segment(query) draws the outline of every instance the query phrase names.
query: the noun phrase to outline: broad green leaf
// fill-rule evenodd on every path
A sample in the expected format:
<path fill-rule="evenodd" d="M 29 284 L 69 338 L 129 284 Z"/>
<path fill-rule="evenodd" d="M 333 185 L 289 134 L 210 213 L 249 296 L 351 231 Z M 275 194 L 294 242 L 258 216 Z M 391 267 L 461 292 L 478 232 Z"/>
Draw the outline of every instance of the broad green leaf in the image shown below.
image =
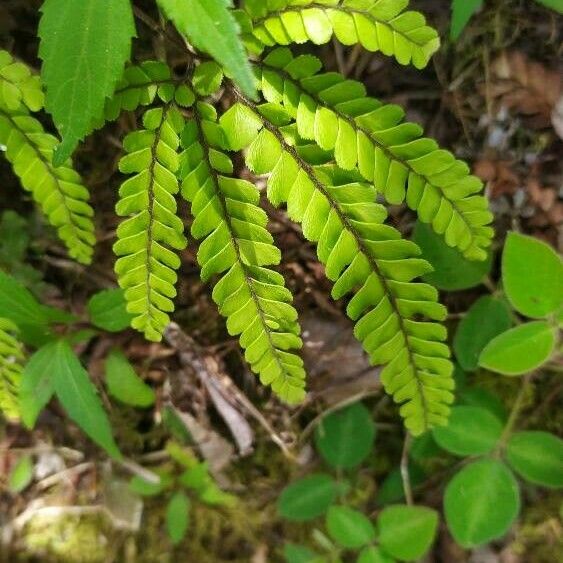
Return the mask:
<path fill-rule="evenodd" d="M 447 485 L 444 498 L 445 517 L 448 527 L 454 538 L 461 546 L 468 548 L 483 544 L 501 537 L 507 532 L 518 515 L 520 508 L 520 494 L 517 482 L 508 468 L 500 461 L 489 459 L 483 459 L 465 466 Z"/>
<path fill-rule="evenodd" d="M 231 0 L 156 0 L 159 6 L 167 17 L 172 21 L 180 33 L 186 36 L 195 47 L 208 53 L 218 62 L 222 65 L 244 92 L 256 99 L 255 81 L 243 46 L 239 36 L 239 27 L 230 9 L 232 5 Z"/>
<path fill-rule="evenodd" d="M 540 485 L 553 488 L 563 488 L 563 440 L 555 435 L 541 431 L 522 431 L 514 434 L 508 442 L 506 452 L 507 459 L 512 468 L 522 477 L 528 481 Z"/>
<path fill-rule="evenodd" d="M 452 15 L 450 33 L 450 37 L 455 40 L 458 39 L 464 29 L 471 18 L 483 5 L 483 0 L 452 0 Z"/>
<path fill-rule="evenodd" d="M 483 408 L 471 406 L 455 406 L 451 410 L 448 426 L 433 428 L 433 437 L 440 447 L 451 453 L 462 456 L 486 454 L 492 450 L 502 434 L 503 426 L 500 420 L 489 411 Z"/>
<path fill-rule="evenodd" d="M 182 541 L 188 529 L 189 523 L 190 506 L 191 506 L 190 500 L 185 493 L 179 491 L 174 494 L 167 505 L 166 514 L 166 523 L 167 531 L 172 543 L 176 545 Z"/>
<path fill-rule="evenodd" d="M 413 232 L 413 241 L 422 249 L 422 258 L 426 259 L 433 267 L 434 271 L 423 276 L 423 280 L 442 290 L 453 291 L 467 289 L 479 285 L 491 270 L 492 260 L 490 254 L 485 261 L 470 261 L 466 259 L 454 248 L 448 247 L 442 236 L 435 233 L 430 226 L 418 221 Z"/>
<path fill-rule="evenodd" d="M 318 557 L 315 553 L 305 546 L 300 545 L 292 543 L 285 543 L 283 553 L 286 563 L 311 563 L 317 560 Z"/>
<path fill-rule="evenodd" d="M 357 559 L 356 563 L 394 563 L 395 559 L 385 553 L 377 547 L 373 546 L 368 546 L 363 549 L 360 553 Z"/>
<path fill-rule="evenodd" d="M 563 0 L 536 0 L 536 2 L 545 6 L 559 13 L 559 14 L 563 14 Z"/>
<path fill-rule="evenodd" d="M 316 428 L 315 443 L 320 454 L 330 466 L 337 468 L 352 468 L 358 466 L 372 451 L 375 434 L 375 425 L 368 409 L 362 403 L 355 403 L 325 417 Z"/>
<path fill-rule="evenodd" d="M 508 417 L 506 407 L 498 395 L 485 388 L 479 387 L 467 387 L 461 391 L 458 398 L 460 404 L 483 408 L 489 411 L 501 421 L 506 421 L 507 417 Z"/>
<path fill-rule="evenodd" d="M 313 519 L 325 513 L 335 499 L 338 492 L 338 486 L 334 479 L 328 475 L 324 474 L 313 474 L 288 485 L 282 492 L 277 503 L 278 512 L 282 517 L 292 521 L 305 521 Z"/>
<path fill-rule="evenodd" d="M 88 302 L 88 311 L 92 324 L 101 329 L 111 332 L 118 332 L 124 330 L 129 327 L 133 316 L 126 309 L 126 303 L 123 289 L 110 289 L 101 291 L 95 294 Z"/>
<path fill-rule="evenodd" d="M 505 302 L 490 296 L 483 296 L 474 303 L 460 322 L 456 331 L 453 344 L 455 353 L 460 365 L 464 370 L 473 371 L 478 369 L 479 354 L 491 339 L 512 327 L 510 311 Z"/>
<path fill-rule="evenodd" d="M 58 398 L 67 413 L 90 438 L 107 451 L 109 455 L 117 459 L 122 457 L 113 438 L 110 424 L 94 385 L 91 381 L 88 374 L 68 343 L 64 340 L 60 340 L 53 344 L 52 378 L 55 391 Z"/>
<path fill-rule="evenodd" d="M 523 315 L 534 318 L 542 318 L 554 313 L 563 306 L 563 263 L 555 251 L 547 244 L 537 239 L 514 232 L 510 232 L 507 238 L 502 257 L 502 274 L 503 286 L 507 296 L 513 307 Z"/>
<path fill-rule="evenodd" d="M 56 353 L 57 343 L 53 342 L 44 346 L 35 352 L 24 367 L 22 375 L 20 391 L 20 403 L 21 417 L 26 427 L 33 428 L 40 413 L 54 395 L 53 375 L 56 368 Z"/>
<path fill-rule="evenodd" d="M 369 519 L 361 512 L 345 506 L 331 506 L 328 511 L 326 518 L 326 524 L 328 532 L 332 539 L 340 546 L 347 549 L 358 549 L 372 542 L 375 538 L 375 530 L 373 525 Z"/>
<path fill-rule="evenodd" d="M 51 115 L 63 139 L 55 153 L 53 161 L 56 166 L 63 164 L 70 156 L 78 144 L 90 130 L 92 121 L 101 117 L 107 97 L 111 96 L 130 56 L 132 38 L 136 34 L 130 0 L 101 1 L 97 0 L 46 0 L 41 7 L 42 14 L 39 26 L 40 47 L 39 55 L 43 62 L 41 76 L 46 88 L 45 107 Z"/>
<path fill-rule="evenodd" d="M 539 367 L 550 358 L 556 343 L 555 330 L 545 321 L 533 321 L 511 329 L 494 338 L 483 350 L 479 359 L 479 366 L 505 375 L 516 376 L 529 372 Z"/>
<path fill-rule="evenodd" d="M 11 492 L 16 494 L 22 492 L 31 482 L 33 478 L 33 474 L 34 464 L 31 456 L 22 456 L 16 463 L 10 472 L 8 480 L 8 488 Z"/>
<path fill-rule="evenodd" d="M 148 385 L 138 376 L 133 367 L 124 355 L 119 351 L 113 349 L 106 360 L 105 366 L 106 384 L 111 395 L 122 402 L 129 405 L 140 407 L 148 407 L 155 403 L 155 394 L 151 387 Z"/>
<path fill-rule="evenodd" d="M 380 514 L 377 520 L 378 542 L 382 549 L 390 555 L 404 561 L 412 561 L 421 558 L 429 549 L 435 537 L 438 524 L 438 514 L 430 508 L 419 506 L 396 505 L 385 508 Z"/>

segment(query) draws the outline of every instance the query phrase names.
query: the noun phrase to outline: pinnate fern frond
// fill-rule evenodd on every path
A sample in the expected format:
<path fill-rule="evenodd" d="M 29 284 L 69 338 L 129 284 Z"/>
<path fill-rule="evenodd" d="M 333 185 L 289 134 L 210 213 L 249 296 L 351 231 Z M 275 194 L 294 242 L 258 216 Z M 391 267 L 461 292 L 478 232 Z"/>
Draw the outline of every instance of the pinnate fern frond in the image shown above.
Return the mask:
<path fill-rule="evenodd" d="M 403 122 L 404 112 L 398 105 L 386 104 L 366 96 L 365 87 L 359 82 L 349 80 L 334 72 L 319 74 L 321 62 L 313 56 L 305 55 L 294 58 L 288 48 L 279 48 L 268 55 L 257 71 L 262 92 L 268 102 L 281 105 L 296 122 L 301 138 L 314 140 L 322 149 L 333 152 L 337 163 L 341 168 L 350 170 L 357 168 L 364 178 L 375 185 L 390 203 L 398 204 L 405 200 L 410 208 L 416 211 L 422 221 L 431 224 L 436 232 L 443 235 L 448 245 L 458 248 L 468 259 L 484 260 L 494 232 L 489 225 L 492 219 L 486 198 L 477 194 L 483 190 L 483 183 L 470 173 L 468 166 L 447 151 L 440 148 L 434 140 L 422 136 L 423 130 L 418 124 Z"/>
<path fill-rule="evenodd" d="M 15 420 L 19 419 L 19 402 L 18 397 L 22 371 L 22 366 L 24 358 L 23 347 L 17 339 L 17 327 L 10 321 L 4 318 L 0 318 L 0 410 L 7 419 L 11 420 Z"/>
<path fill-rule="evenodd" d="M 453 396 L 452 365 L 448 346 L 443 342 L 447 335 L 444 326 L 438 323 L 446 317 L 446 308 L 437 302 L 437 291 L 429 285 L 412 281 L 417 277 L 431 270 L 430 264 L 418 257 L 420 251 L 414 243 L 402 239 L 399 232 L 383 223 L 386 217 L 385 208 L 375 202 L 376 192 L 372 185 L 361 182 L 359 176 L 342 170 L 333 165 L 312 166 L 284 137 L 281 131 L 265 115 L 272 109 L 256 107 L 243 99 L 220 118 L 231 147 L 236 150 L 247 147 L 246 156 L 248 165 L 257 174 L 270 174 L 268 181 L 268 196 L 274 205 L 286 203 L 289 217 L 301 223 L 304 236 L 317 244 L 318 257 L 325 266 L 327 277 L 334 282 L 332 294 L 335 299 L 354 293 L 347 307 L 348 315 L 356 321 L 355 334 L 362 343 L 373 364 L 386 364 L 380 376 L 386 390 L 402 405 L 400 411 L 409 430 L 416 435 L 433 426 L 446 423 Z M 420 321 L 421 316 L 432 321 Z"/>
<path fill-rule="evenodd" d="M 310 41 L 316 44 L 325 44 L 334 36 L 345 45 L 361 44 L 366 50 L 373 52 L 381 51 L 385 55 L 394 56 L 399 63 L 405 65 L 412 63 L 416 68 L 424 68 L 440 44 L 437 32 L 426 24 L 424 16 L 418 12 L 405 10 L 409 4 L 409 0 L 251 0 L 244 3 L 252 22 L 252 35 L 257 41 L 255 47 L 256 51 L 262 51 L 265 46 L 285 45 Z"/>
<path fill-rule="evenodd" d="M 94 227 L 92 220 L 93 210 L 89 204 L 89 193 L 80 176 L 72 167 L 70 160 L 61 166 L 55 168 L 52 163 L 53 151 L 59 140 L 45 132 L 40 122 L 24 111 L 8 112 L 0 106 L 0 143 L 6 146 L 6 156 L 20 180 L 23 187 L 31 193 L 34 200 L 38 203 L 51 225 L 55 227 L 61 240 L 65 243 L 71 257 L 84 264 L 91 262 L 95 242 Z"/>
<path fill-rule="evenodd" d="M 44 97 L 39 76 L 33 74 L 25 64 L 15 61 L 9 53 L 0 49 L 0 107 L 4 107 L 8 111 L 16 111 L 22 109 L 22 105 L 32 111 L 38 111 L 43 107 Z"/>
<path fill-rule="evenodd" d="M 121 186 L 116 211 L 117 215 L 126 218 L 118 227 L 114 252 L 120 258 L 116 261 L 115 270 L 120 286 L 125 289 L 128 311 L 134 315 L 132 326 L 145 334 L 148 340 L 160 341 L 164 330 L 169 321 L 169 313 L 174 310 L 173 298 L 176 294 L 177 269 L 180 265 L 180 258 L 176 252 L 184 249 L 187 245 L 182 220 L 176 215 L 177 207 L 175 196 L 179 189 L 176 173 L 179 167 L 179 136 L 184 124 L 183 116 L 168 102 L 164 107 L 148 109 L 143 116 L 144 129 L 129 133 L 124 140 L 124 148 L 127 154 L 120 159 L 119 168 L 123 174 L 133 174 Z"/>
<path fill-rule="evenodd" d="M 291 304 L 292 297 L 281 275 L 267 266 L 279 263 L 281 256 L 266 228 L 268 216 L 259 206 L 259 192 L 253 184 L 233 177 L 233 163 L 224 151 L 227 140 L 218 124 L 215 108 L 199 101 L 194 110 L 194 118 L 189 121 L 182 135 L 183 153 L 181 174 L 183 178 L 182 193 L 191 204 L 194 220 L 191 231 L 194 238 L 202 240 L 198 254 L 198 261 L 202 268 L 201 274 L 204 281 L 217 274 L 221 276 L 213 291 L 213 298 L 219 307 L 221 314 L 227 317 L 227 327 L 230 335 L 240 335 L 240 343 L 245 351 L 245 358 L 260 378 L 262 384 L 271 385 L 274 391 L 288 403 L 300 402 L 304 397 L 305 375 L 302 359 L 290 351 L 302 346 L 296 311 Z"/>

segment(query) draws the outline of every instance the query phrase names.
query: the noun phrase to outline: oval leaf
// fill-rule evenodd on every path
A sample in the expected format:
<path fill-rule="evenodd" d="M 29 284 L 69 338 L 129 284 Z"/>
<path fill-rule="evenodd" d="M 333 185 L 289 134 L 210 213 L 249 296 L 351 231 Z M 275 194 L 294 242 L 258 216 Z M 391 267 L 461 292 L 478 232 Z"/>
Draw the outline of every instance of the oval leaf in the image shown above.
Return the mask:
<path fill-rule="evenodd" d="M 168 534 L 173 544 L 179 544 L 184 537 L 187 531 L 189 524 L 190 501 L 186 494 L 182 492 L 176 492 L 169 501 L 166 512 L 166 525 Z"/>
<path fill-rule="evenodd" d="M 396 505 L 385 508 L 380 514 L 377 521 L 378 531 L 378 540 L 380 545 L 385 552 L 400 560 L 409 561 L 421 558 L 429 549 L 433 542 L 436 534 L 438 522 L 438 516 L 435 511 L 427 507 L 417 506 Z"/>
<path fill-rule="evenodd" d="M 455 406 L 451 410 L 448 426 L 433 429 L 433 437 L 440 447 L 451 453 L 462 456 L 486 454 L 492 450 L 502 434 L 503 426 L 499 419 L 486 409 L 472 406 Z"/>
<path fill-rule="evenodd" d="M 424 281 L 433 285 L 439 289 L 450 291 L 461 290 L 479 285 L 490 271 L 492 263 L 491 255 L 485 261 L 468 261 L 456 249 L 448 247 L 442 236 L 435 233 L 431 227 L 419 221 L 416 225 L 413 234 L 413 241 L 422 249 L 422 258 L 426 259 L 433 266 L 434 271 L 423 276 Z"/>
<path fill-rule="evenodd" d="M 375 530 L 371 522 L 363 513 L 345 506 L 333 506 L 329 508 L 326 519 L 326 525 L 330 536 L 340 546 L 347 549 L 358 549 L 372 542 L 375 538 Z"/>
<path fill-rule="evenodd" d="M 155 398 L 154 391 L 138 376 L 133 367 L 124 355 L 120 351 L 114 350 L 108 355 L 105 365 L 106 384 L 111 395 L 122 402 L 129 405 L 140 407 L 148 407 L 154 404 Z"/>
<path fill-rule="evenodd" d="M 490 459 L 484 459 L 468 465 L 455 475 L 446 488 L 444 499 L 445 518 L 453 537 L 461 546 L 468 548 L 483 544 L 503 536 L 509 529 L 519 513 L 520 505 L 520 495 L 518 485 L 512 473 L 502 462 Z"/>
<path fill-rule="evenodd" d="M 111 332 L 118 332 L 124 330 L 129 327 L 133 316 L 126 309 L 126 302 L 123 289 L 111 289 L 99 292 L 92 297 L 88 303 L 88 310 L 91 322 L 98 328 Z"/>
<path fill-rule="evenodd" d="M 563 487 L 563 440 L 552 434 L 540 431 L 527 431 L 515 433 L 508 441 L 506 453 L 508 462 L 519 475 L 530 482 L 547 487 L 556 488 Z"/>
<path fill-rule="evenodd" d="M 495 372 L 512 376 L 521 375 L 539 367 L 551 357 L 556 341 L 554 330 L 547 322 L 539 321 L 534 321 L 513 328 L 497 336 L 484 348 L 479 359 L 480 366 Z"/>
<path fill-rule="evenodd" d="M 368 409 L 362 403 L 355 403 L 325 417 L 316 428 L 315 443 L 319 452 L 328 464 L 336 468 L 352 468 L 358 466 L 371 452 L 375 435 L 375 425 Z"/>
<path fill-rule="evenodd" d="M 541 318 L 551 314 L 563 306 L 563 263 L 555 251 L 547 244 L 537 239 L 517 233 L 513 232 L 508 234 L 502 258 L 502 276 L 504 289 L 509 300 L 514 308 L 523 315 L 534 318 Z"/>
<path fill-rule="evenodd" d="M 11 470 L 8 480 L 8 487 L 11 492 L 16 494 L 21 492 L 32 482 L 34 466 L 31 456 L 22 456 Z"/>
<path fill-rule="evenodd" d="M 509 329 L 512 325 L 512 321 L 509 308 L 503 301 L 490 296 L 483 296 L 474 303 L 460 322 L 455 335 L 453 345 L 455 353 L 461 367 L 467 371 L 475 371 L 478 367 L 479 357 L 481 352 L 491 339 Z"/>
<path fill-rule="evenodd" d="M 325 513 L 336 497 L 338 490 L 337 484 L 329 475 L 323 474 L 313 474 L 289 485 L 282 492 L 278 500 L 277 506 L 279 514 L 288 520 L 295 521 L 304 521 L 313 519 Z"/>
<path fill-rule="evenodd" d="M 394 563 L 394 559 L 383 552 L 377 547 L 373 546 L 368 546 L 362 550 L 357 560 L 357 563 Z"/>

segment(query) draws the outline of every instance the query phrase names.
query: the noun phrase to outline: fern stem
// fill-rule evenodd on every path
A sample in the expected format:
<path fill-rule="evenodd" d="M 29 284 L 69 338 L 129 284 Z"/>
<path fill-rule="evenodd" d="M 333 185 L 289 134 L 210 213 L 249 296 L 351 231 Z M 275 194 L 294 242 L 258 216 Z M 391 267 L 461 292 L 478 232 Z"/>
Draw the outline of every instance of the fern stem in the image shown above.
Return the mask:
<path fill-rule="evenodd" d="M 409 468 L 409 456 L 412 443 L 412 435 L 407 431 L 404 441 L 400 465 L 400 470 L 404 492 L 407 503 L 409 506 L 414 504 Z"/>
<path fill-rule="evenodd" d="M 239 101 L 254 112 L 260 119 L 267 130 L 274 135 L 284 151 L 288 152 L 307 175 L 315 187 L 327 200 L 343 226 L 352 236 L 359 250 L 367 260 L 372 270 L 378 278 L 388 298 L 394 313 L 398 319 L 399 327 L 404 340 L 409 362 L 413 367 L 415 379 L 423 407 L 425 428 L 430 427 L 427 415 L 428 409 L 424 392 L 424 387 L 419 379 L 413 351 L 408 338 L 408 333 L 405 327 L 395 296 L 392 291 L 376 260 L 371 254 L 365 244 L 363 239 L 331 196 L 329 192 L 316 175 L 312 166 L 302 158 L 294 147 L 288 144 L 283 135 L 275 125 L 271 123 L 268 119 L 261 115 L 256 105 L 237 90 L 233 89 L 236 96 Z"/>

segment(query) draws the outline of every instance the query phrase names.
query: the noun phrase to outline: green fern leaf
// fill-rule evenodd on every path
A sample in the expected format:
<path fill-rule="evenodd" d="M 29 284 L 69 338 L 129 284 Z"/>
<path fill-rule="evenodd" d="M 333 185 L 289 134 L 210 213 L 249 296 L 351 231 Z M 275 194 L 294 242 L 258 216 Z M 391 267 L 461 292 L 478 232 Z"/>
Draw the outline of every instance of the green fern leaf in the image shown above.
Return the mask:
<path fill-rule="evenodd" d="M 43 107 L 44 99 L 44 95 L 42 90 L 39 76 L 32 74 L 29 68 L 24 64 L 15 61 L 7 51 L 0 50 L 0 107 L 4 108 L 8 111 L 15 111 L 19 110 L 24 106 L 33 111 L 38 111 Z"/>
<path fill-rule="evenodd" d="M 345 45 L 361 44 L 366 50 L 373 52 L 381 51 L 385 55 L 394 56 L 399 63 L 405 65 L 412 63 L 417 68 L 424 68 L 440 44 L 437 32 L 426 24 L 424 16 L 418 12 L 405 10 L 409 5 L 409 0 L 252 0 L 244 5 L 253 22 L 253 36 L 258 42 L 256 50 L 261 51 L 266 47 L 311 41 L 316 44 L 325 44 L 334 36 Z"/>
<path fill-rule="evenodd" d="M 422 137 L 422 128 L 416 124 L 403 122 L 404 112 L 398 105 L 386 104 L 367 96 L 362 83 L 346 79 L 337 73 L 318 74 L 322 63 L 308 54 L 294 58 L 288 48 L 279 48 L 268 55 L 257 71 L 262 92 L 266 100 L 272 104 L 282 105 L 290 116 L 296 120 L 299 136 L 313 140 L 324 150 L 333 151 L 338 165 L 345 169 L 357 168 L 364 178 L 374 184 L 390 203 L 398 204 L 405 200 L 410 208 L 416 211 L 423 222 L 430 223 L 436 232 L 443 235 L 448 245 L 457 248 L 469 259 L 484 260 L 494 233 L 489 224 L 492 220 L 486 198 L 479 195 L 483 188 L 482 182 L 470 173 L 468 166 L 449 152 L 439 148 L 435 141 Z"/>
<path fill-rule="evenodd" d="M 416 435 L 433 426 L 446 423 L 453 396 L 452 365 L 448 346 L 443 342 L 447 336 L 445 327 L 437 322 L 445 319 L 447 311 L 438 301 L 436 288 L 413 280 L 431 269 L 429 263 L 417 257 L 421 252 L 413 242 L 402 240 L 399 232 L 383 223 L 386 217 L 385 208 L 375 202 L 376 194 L 374 187 L 360 181 L 359 175 L 344 171 L 333 165 L 312 166 L 288 142 L 277 127 L 263 115 L 264 110 L 243 99 L 220 118 L 232 149 L 239 150 L 248 146 L 246 157 L 249 167 L 257 174 L 270 174 L 268 181 L 268 197 L 275 206 L 286 202 L 289 217 L 301 223 L 306 238 L 317 243 L 318 257 L 325 266 L 327 277 L 334 282 L 332 294 L 335 299 L 354 293 L 347 309 L 349 316 L 356 321 L 355 335 L 361 341 L 373 364 L 386 364 L 380 376 L 386 390 L 402 405 L 400 411 L 409 430 Z M 427 317 L 433 321 L 420 321 L 418 317 Z"/>
<path fill-rule="evenodd" d="M 117 216 L 128 217 L 118 227 L 114 252 L 119 258 L 116 262 L 115 269 L 120 286 L 124 288 L 128 312 L 134 315 L 132 326 L 145 334 L 148 340 L 160 341 L 164 330 L 169 321 L 168 313 L 174 310 L 172 299 L 176 296 L 175 286 L 177 279 L 176 271 L 180 265 L 180 257 L 170 249 L 181 251 L 188 245 L 183 233 L 184 225 L 176 213 L 177 207 L 174 195 L 180 190 L 176 176 L 179 165 L 179 135 L 185 123 L 179 111 L 167 103 L 164 107 L 150 109 L 144 114 L 143 121 L 145 129 L 130 133 L 124 140 L 124 147 L 127 154 L 120 159 L 119 168 L 123 174 L 134 174 L 122 184 L 116 209 Z"/>
<path fill-rule="evenodd" d="M 290 350 L 302 347 L 296 309 L 291 305 L 292 297 L 281 275 L 268 267 L 279 263 L 281 256 L 266 228 L 268 216 L 259 206 L 259 192 L 253 184 L 233 177 L 233 163 L 224 152 L 226 140 L 217 120 L 214 107 L 201 102 L 196 105 L 193 119 L 187 125 L 182 135 L 182 143 L 185 148 L 182 159 L 182 194 L 191 203 L 194 220 L 191 231 L 194 237 L 203 241 L 198 251 L 198 260 L 202 268 L 201 276 L 204 281 L 217 274 L 222 276 L 213 290 L 213 298 L 226 318 L 230 335 L 240 335 L 240 344 L 245 350 L 245 357 L 264 385 L 269 385 L 287 403 L 301 402 L 305 394 L 305 374 L 302 360 Z"/>
<path fill-rule="evenodd" d="M 0 410 L 8 420 L 19 420 L 19 401 L 18 396 L 20 385 L 22 370 L 22 363 L 24 359 L 23 347 L 15 337 L 18 331 L 16 325 L 7 319 L 0 317 Z"/>
<path fill-rule="evenodd" d="M 90 264 L 95 243 L 94 226 L 92 221 L 93 211 L 88 202 L 89 194 L 78 173 L 74 171 L 70 160 L 56 169 L 52 163 L 53 151 L 59 140 L 45 132 L 40 122 L 29 115 L 23 108 L 14 112 L 9 112 L 0 106 L 0 144 L 6 145 L 6 156 L 20 180 L 23 187 L 30 192 L 51 224 L 56 228 L 59 236 L 66 245 L 70 256 L 84 264 Z"/>

